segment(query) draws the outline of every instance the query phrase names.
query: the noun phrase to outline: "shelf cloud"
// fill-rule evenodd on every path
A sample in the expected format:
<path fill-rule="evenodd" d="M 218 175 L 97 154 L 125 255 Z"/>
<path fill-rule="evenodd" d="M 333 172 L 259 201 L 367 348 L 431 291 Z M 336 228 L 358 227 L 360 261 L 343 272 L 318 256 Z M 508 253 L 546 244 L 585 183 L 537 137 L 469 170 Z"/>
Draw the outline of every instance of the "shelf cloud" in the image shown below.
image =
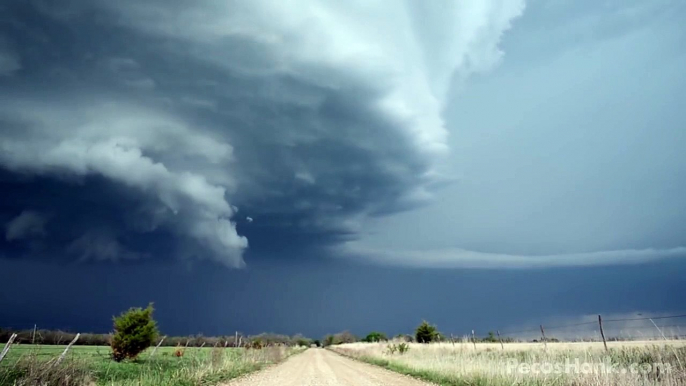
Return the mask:
<path fill-rule="evenodd" d="M 5 248 L 13 256 L 57 256 L 90 261 L 154 258 L 161 249 L 178 258 L 206 258 L 234 268 L 245 265 L 243 255 L 253 239 L 268 247 L 270 238 L 298 237 L 299 244 L 335 244 L 354 235 L 361 219 L 406 210 L 430 200 L 433 185 L 442 178 L 436 167 L 448 151 L 442 111 L 450 83 L 497 65 L 503 54 L 497 46 L 502 35 L 524 10 L 524 1 L 438 2 L 399 2 L 251 1 L 94 1 L 72 0 L 53 3 L 41 1 L 8 2 L 1 9 L 13 21 L 0 27 L 0 164 L 3 188 L 9 193 L 1 209 L 6 227 Z"/>

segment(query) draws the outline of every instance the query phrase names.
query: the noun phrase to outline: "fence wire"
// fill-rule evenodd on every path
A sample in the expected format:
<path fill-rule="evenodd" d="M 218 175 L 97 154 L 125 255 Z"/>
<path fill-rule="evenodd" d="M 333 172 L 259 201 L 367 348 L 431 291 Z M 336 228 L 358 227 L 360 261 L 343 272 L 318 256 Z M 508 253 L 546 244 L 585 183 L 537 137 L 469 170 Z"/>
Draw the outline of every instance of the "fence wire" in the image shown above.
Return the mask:
<path fill-rule="evenodd" d="M 686 338 L 686 324 L 661 324 L 659 321 L 686 318 L 686 314 L 672 315 L 643 316 L 639 313 L 637 317 L 601 319 L 604 332 L 608 341 L 620 339 L 661 339 L 665 337 L 669 339 L 681 339 Z M 532 338 L 537 339 L 542 338 L 542 328 L 546 335 L 546 339 L 554 339 L 559 336 L 573 335 L 574 340 L 601 340 L 599 320 L 594 320 L 576 323 L 556 325 L 540 325 L 535 327 L 512 330 L 496 330 L 502 339 Z M 473 333 L 468 333 L 463 335 L 470 338 Z M 637 322 L 647 322 L 638 326 Z M 628 324 L 618 326 L 619 322 Z"/>

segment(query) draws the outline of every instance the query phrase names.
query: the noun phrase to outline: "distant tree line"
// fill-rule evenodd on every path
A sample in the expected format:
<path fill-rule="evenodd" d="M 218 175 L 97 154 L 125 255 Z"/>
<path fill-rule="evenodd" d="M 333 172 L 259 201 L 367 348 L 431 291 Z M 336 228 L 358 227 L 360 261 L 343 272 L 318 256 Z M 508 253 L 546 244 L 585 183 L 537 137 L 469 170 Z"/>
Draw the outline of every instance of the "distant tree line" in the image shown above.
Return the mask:
<path fill-rule="evenodd" d="M 358 342 L 360 339 L 348 331 L 344 331 L 334 334 L 330 334 L 325 336 L 322 341 L 323 346 L 327 346 Z"/>
<path fill-rule="evenodd" d="M 239 333 L 237 340 L 235 335 L 210 336 L 196 335 L 166 337 L 161 346 L 213 347 L 218 346 L 234 347 L 238 341 L 241 347 L 254 342 L 260 342 L 261 346 L 283 345 L 288 346 L 308 346 L 316 342 L 299 334 L 292 336 L 268 333 L 248 336 Z M 27 329 L 18 330 L 6 328 L 0 328 L 0 343 L 6 343 L 13 333 L 18 334 L 14 344 L 28 344 L 32 343 L 46 345 L 66 345 L 75 337 L 76 333 L 58 330 L 50 330 L 40 329 L 36 330 L 34 339 L 34 329 Z M 110 332 L 106 334 L 81 333 L 75 345 L 104 346 L 110 346 L 113 336 Z"/>
<path fill-rule="evenodd" d="M 280 345 L 287 346 L 302 346 L 306 347 L 312 345 L 327 346 L 358 342 L 382 342 L 390 340 L 384 332 L 372 331 L 363 338 L 358 337 L 349 331 L 343 331 L 338 333 L 326 335 L 321 341 L 308 338 L 299 333 L 293 336 L 270 333 L 265 333 L 249 336 L 241 334 L 214 336 L 195 335 L 183 336 L 171 336 L 164 339 L 162 346 L 173 347 L 179 346 L 196 347 L 210 347 L 221 346 L 225 347 L 268 346 Z M 17 330 L 0 328 L 0 343 L 5 343 L 13 333 L 17 333 L 16 343 L 21 344 L 63 345 L 68 343 L 75 337 L 76 333 L 58 330 L 30 329 Z M 413 335 L 401 334 L 395 336 L 391 339 L 395 341 L 425 343 L 449 341 L 453 338 L 447 338 L 433 325 L 423 320 L 420 325 L 416 328 Z M 104 334 L 82 333 L 75 345 L 108 346 L 112 345 L 113 333 Z M 501 341 L 505 343 L 518 341 L 510 337 L 504 337 L 498 338 L 492 331 L 485 337 L 465 337 L 464 340 L 470 341 L 495 343 Z M 554 338 L 548 338 L 549 343 L 558 340 Z M 156 336 L 156 343 L 162 338 Z M 456 336 L 455 340 L 462 340 Z"/>
<path fill-rule="evenodd" d="M 415 329 L 414 335 L 404 334 L 398 334 L 391 339 L 394 341 L 401 341 L 410 343 L 414 342 L 419 343 L 444 342 L 449 342 L 453 339 L 462 341 L 492 343 L 496 343 L 501 341 L 505 343 L 518 341 L 516 339 L 505 336 L 498 338 L 494 332 L 489 332 L 486 337 L 460 337 L 448 338 L 438 330 L 436 326 L 426 321 L 422 321 L 419 326 Z M 390 341 L 385 333 L 376 331 L 371 332 L 361 339 L 348 331 L 344 331 L 339 333 L 325 336 L 322 341 L 322 346 L 327 346 L 358 342 L 369 342 L 369 343 Z M 551 338 L 547 341 L 558 341 L 554 338 Z"/>

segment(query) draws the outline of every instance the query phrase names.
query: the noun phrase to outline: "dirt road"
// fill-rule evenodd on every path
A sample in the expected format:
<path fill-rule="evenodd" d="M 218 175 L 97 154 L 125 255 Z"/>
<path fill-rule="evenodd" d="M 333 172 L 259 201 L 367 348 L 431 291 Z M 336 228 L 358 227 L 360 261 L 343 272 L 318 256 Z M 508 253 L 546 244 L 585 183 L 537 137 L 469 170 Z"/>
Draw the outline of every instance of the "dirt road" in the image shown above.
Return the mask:
<path fill-rule="evenodd" d="M 293 356 L 283 363 L 259 372 L 229 382 L 226 386 L 383 386 L 424 386 L 431 385 L 378 367 L 355 361 L 341 356 L 324 349 L 309 349 L 303 353 Z"/>

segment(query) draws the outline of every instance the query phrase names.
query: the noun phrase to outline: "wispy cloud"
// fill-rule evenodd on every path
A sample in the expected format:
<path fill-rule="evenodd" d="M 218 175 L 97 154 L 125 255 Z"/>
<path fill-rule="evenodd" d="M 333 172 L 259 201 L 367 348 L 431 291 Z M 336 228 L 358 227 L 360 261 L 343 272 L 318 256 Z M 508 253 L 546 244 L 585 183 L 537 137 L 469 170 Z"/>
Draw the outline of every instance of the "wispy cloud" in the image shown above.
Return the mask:
<path fill-rule="evenodd" d="M 47 216 L 37 212 L 28 210 L 27 209 L 6 224 L 6 240 L 10 241 L 23 239 L 25 238 L 45 235 L 45 226 L 48 220 Z"/>

